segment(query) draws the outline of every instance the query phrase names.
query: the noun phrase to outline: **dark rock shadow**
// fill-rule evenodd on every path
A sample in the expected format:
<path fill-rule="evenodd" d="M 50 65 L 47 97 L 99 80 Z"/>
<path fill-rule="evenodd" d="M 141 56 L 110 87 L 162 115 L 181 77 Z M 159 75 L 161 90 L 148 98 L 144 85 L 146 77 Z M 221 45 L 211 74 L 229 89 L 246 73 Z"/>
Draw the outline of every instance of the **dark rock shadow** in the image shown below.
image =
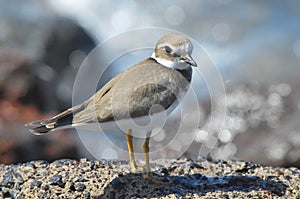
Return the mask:
<path fill-rule="evenodd" d="M 284 183 L 280 181 L 269 180 L 265 180 L 255 176 L 237 176 L 231 175 L 225 176 L 209 177 L 199 174 L 180 176 L 170 176 L 168 175 L 163 177 L 156 174 L 152 174 L 157 178 L 161 179 L 158 181 L 145 180 L 141 174 L 136 174 L 130 173 L 125 175 L 120 175 L 111 181 L 104 189 L 104 194 L 97 197 L 98 198 L 132 198 L 139 197 L 154 198 L 163 197 L 172 194 L 178 197 L 181 197 L 190 194 L 204 195 L 208 192 L 214 192 L 218 191 L 227 192 L 235 191 L 246 192 L 250 192 L 254 190 L 263 190 L 277 196 L 283 196 L 288 186 Z"/>

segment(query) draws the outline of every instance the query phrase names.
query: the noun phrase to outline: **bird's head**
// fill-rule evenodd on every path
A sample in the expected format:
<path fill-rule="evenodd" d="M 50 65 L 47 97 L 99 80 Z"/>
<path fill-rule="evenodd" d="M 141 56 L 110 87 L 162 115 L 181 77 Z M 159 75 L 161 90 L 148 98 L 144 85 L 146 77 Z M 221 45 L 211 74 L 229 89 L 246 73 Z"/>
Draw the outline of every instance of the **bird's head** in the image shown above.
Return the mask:
<path fill-rule="evenodd" d="M 193 48 L 191 41 L 184 36 L 179 34 L 169 34 L 164 36 L 157 42 L 157 43 L 154 51 L 151 57 L 164 66 L 173 69 L 183 70 L 191 66 L 197 66 L 196 62 L 195 62 L 191 56 Z"/>

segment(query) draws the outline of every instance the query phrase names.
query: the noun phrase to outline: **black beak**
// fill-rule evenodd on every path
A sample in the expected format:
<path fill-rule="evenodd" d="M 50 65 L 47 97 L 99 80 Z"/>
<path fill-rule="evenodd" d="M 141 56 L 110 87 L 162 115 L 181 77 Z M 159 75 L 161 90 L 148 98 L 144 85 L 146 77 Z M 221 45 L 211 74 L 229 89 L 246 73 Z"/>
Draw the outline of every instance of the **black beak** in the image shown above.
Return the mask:
<path fill-rule="evenodd" d="M 188 64 L 193 65 L 191 66 L 197 67 L 197 64 L 190 55 L 186 55 L 188 56 L 185 56 L 182 60 Z"/>

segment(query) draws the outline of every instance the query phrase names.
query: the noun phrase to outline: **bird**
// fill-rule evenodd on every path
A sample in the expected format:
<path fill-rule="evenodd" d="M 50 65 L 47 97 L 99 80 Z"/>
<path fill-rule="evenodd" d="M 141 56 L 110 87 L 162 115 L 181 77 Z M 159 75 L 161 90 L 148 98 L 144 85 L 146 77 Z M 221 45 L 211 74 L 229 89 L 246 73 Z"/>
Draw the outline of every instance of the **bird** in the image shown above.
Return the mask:
<path fill-rule="evenodd" d="M 149 144 L 151 135 L 151 131 L 155 126 L 155 124 L 147 128 L 144 142 L 142 146 L 145 160 L 145 167 L 138 167 L 135 161 L 133 145 L 133 128 L 128 121 L 149 121 L 164 111 L 169 115 L 181 101 L 190 87 L 193 71 L 192 66 L 196 67 L 197 64 L 192 57 L 193 45 L 191 41 L 185 36 L 181 34 L 173 34 L 163 35 L 157 42 L 151 56 L 120 73 L 114 77 L 87 100 L 49 119 L 31 122 L 26 125 L 33 134 L 39 135 L 60 129 L 82 126 L 93 123 L 98 123 L 103 130 L 108 129 L 118 129 L 118 124 L 130 124 L 126 126 L 126 138 L 129 155 L 129 163 L 132 173 L 141 170 L 145 171 L 144 179 L 149 179 L 152 177 L 149 159 Z M 160 108 L 154 108 L 157 104 Z"/>

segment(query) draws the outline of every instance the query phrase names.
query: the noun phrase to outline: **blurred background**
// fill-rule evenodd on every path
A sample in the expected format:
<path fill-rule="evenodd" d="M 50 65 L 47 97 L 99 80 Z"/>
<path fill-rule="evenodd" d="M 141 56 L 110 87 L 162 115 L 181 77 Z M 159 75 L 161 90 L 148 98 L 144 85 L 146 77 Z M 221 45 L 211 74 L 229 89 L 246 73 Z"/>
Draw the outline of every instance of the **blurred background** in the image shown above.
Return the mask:
<path fill-rule="evenodd" d="M 31 121 L 48 118 L 72 105 L 72 93 L 74 80 L 81 63 L 89 52 L 103 40 L 123 32 L 138 28 L 154 26 L 173 29 L 184 33 L 197 41 L 205 49 L 220 71 L 225 84 L 227 100 L 226 108 L 227 112 L 224 125 L 220 132 L 218 128 L 223 120 L 215 115 L 210 121 L 212 103 L 208 92 L 204 90 L 199 98 L 200 112 L 192 112 L 185 117 L 193 118 L 193 114 L 201 114 L 201 121 L 199 127 L 185 132 L 176 143 L 170 146 L 155 159 L 172 157 L 180 147 L 184 148 L 188 144 L 187 149 L 182 156 L 194 159 L 204 155 L 214 159 L 242 159 L 274 166 L 300 166 L 300 2 L 291 0 L 285 1 L 276 0 L 271 2 L 255 0 L 241 1 L 236 0 L 166 1 L 143 1 L 69 0 L 48 0 L 44 1 L 32 0 L 11 0 L 9 1 L 0 1 L 0 163 L 8 164 L 40 159 L 51 161 L 61 158 L 95 158 L 82 144 L 78 135 L 74 130 L 63 130 L 43 136 L 32 136 L 24 124 Z M 91 143 L 98 152 L 97 158 L 127 158 L 127 154 L 103 143 Z M 166 142 L 168 133 L 173 129 L 168 127 L 153 139 L 153 145 Z M 216 114 L 224 109 L 224 96 L 220 96 L 214 101 Z M 185 141 L 185 137 L 195 137 L 191 144 Z"/>

